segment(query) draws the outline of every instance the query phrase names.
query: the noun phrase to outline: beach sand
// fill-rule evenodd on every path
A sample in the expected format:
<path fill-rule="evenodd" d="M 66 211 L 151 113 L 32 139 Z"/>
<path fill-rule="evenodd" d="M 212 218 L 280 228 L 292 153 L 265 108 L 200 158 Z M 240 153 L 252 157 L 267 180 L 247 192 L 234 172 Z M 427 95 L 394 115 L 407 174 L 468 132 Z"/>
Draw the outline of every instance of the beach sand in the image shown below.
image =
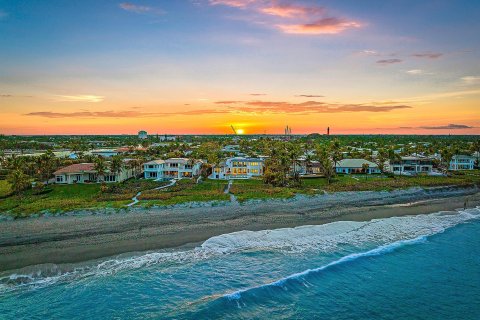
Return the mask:
<path fill-rule="evenodd" d="M 291 200 L 274 200 L 216 207 L 139 209 L 117 214 L 75 215 L 68 215 L 56 217 L 43 217 L 0 222 L 0 271 L 12 270 L 28 266 L 49 263 L 60 264 L 81 262 L 125 253 L 172 248 L 191 245 L 204 241 L 213 236 L 244 230 L 260 230 L 322 224 L 340 220 L 367 221 L 372 219 L 396 216 L 424 214 L 441 211 L 448 211 L 463 208 L 468 198 L 468 207 L 480 206 L 480 194 L 477 189 L 436 188 L 429 190 L 418 189 L 405 191 L 340 193 L 313 197 L 301 197 Z"/>

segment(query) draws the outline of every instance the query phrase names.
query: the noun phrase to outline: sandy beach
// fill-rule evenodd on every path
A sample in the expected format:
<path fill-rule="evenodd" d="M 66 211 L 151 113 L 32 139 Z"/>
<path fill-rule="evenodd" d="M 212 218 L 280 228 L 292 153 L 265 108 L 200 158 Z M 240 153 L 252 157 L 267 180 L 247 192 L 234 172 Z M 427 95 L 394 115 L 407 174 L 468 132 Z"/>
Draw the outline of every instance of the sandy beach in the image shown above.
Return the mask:
<path fill-rule="evenodd" d="M 287 200 L 253 201 L 242 205 L 236 204 L 214 207 L 187 207 L 136 209 L 116 214 L 87 214 L 83 212 L 56 217 L 43 217 L 0 222 L 0 271 L 12 270 L 28 266 L 49 263 L 60 264 L 81 262 L 125 253 L 187 246 L 201 242 L 213 236 L 243 230 L 258 230 L 321 224 L 343 220 L 363 221 L 394 216 L 426 214 L 441 211 L 449 211 L 462 208 L 466 205 L 471 208 L 480 205 L 480 194 L 477 188 L 466 189 L 446 187 L 425 190 L 419 188 L 386 192 L 351 192 L 330 194 L 312 197 L 299 197 Z"/>

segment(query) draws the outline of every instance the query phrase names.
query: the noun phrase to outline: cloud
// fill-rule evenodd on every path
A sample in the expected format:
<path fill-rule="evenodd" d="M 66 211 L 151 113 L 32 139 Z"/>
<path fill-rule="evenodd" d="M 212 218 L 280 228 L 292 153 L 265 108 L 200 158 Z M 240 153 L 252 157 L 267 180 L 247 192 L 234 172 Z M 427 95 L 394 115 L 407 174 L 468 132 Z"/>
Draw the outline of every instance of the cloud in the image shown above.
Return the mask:
<path fill-rule="evenodd" d="M 346 30 L 361 27 L 360 23 L 353 21 L 349 21 L 337 18 L 329 17 L 320 19 L 311 23 L 301 24 L 278 24 L 277 27 L 285 33 L 290 34 L 320 35 L 323 34 L 337 34 Z"/>
<path fill-rule="evenodd" d="M 30 98 L 33 96 L 23 95 L 25 96 L 21 95 L 4 94 L 0 94 L 0 98 Z"/>
<path fill-rule="evenodd" d="M 320 98 L 325 96 L 321 95 L 314 95 L 304 94 L 300 94 L 302 95 L 297 95 L 294 97 L 298 97 L 313 98 Z"/>
<path fill-rule="evenodd" d="M 233 101 L 217 101 L 216 104 L 223 105 L 216 108 L 211 108 L 195 110 L 189 110 L 177 112 L 144 112 L 131 110 L 119 111 L 94 111 L 82 110 L 74 112 L 61 112 L 41 111 L 24 114 L 26 116 L 33 116 L 56 119 L 63 118 L 134 118 L 175 116 L 191 116 L 221 114 L 247 114 L 251 115 L 262 114 L 278 114 L 305 115 L 321 113 L 365 112 L 386 112 L 403 109 L 409 109 L 412 107 L 405 105 L 384 105 L 362 104 L 334 104 L 315 101 L 308 101 L 300 103 L 293 103 L 282 101 Z M 233 106 L 225 104 L 233 104 Z"/>
<path fill-rule="evenodd" d="M 257 1 L 253 0 L 211 0 L 208 2 L 212 5 L 222 5 L 239 8 L 243 8 Z"/>
<path fill-rule="evenodd" d="M 421 58 L 436 59 L 442 56 L 444 55 L 441 53 L 436 53 L 426 52 L 424 53 L 415 53 L 411 55 L 418 58 Z"/>
<path fill-rule="evenodd" d="M 263 0 L 209 0 L 210 5 L 223 5 L 242 9 L 252 13 L 252 17 L 259 23 L 265 25 L 275 28 L 286 34 L 311 35 L 337 34 L 350 29 L 360 28 L 362 26 L 359 22 L 329 15 L 327 9 L 323 7 L 312 5 L 303 5 L 295 1 Z"/>
<path fill-rule="evenodd" d="M 412 69 L 414 70 L 410 70 L 406 71 L 407 74 L 414 75 L 421 75 L 426 73 L 423 70 L 419 69 Z"/>
<path fill-rule="evenodd" d="M 464 76 L 466 77 L 462 77 L 461 79 L 465 85 L 471 85 L 480 84 L 480 76 Z"/>
<path fill-rule="evenodd" d="M 53 100 L 60 102 L 83 102 L 96 103 L 101 102 L 104 100 L 104 96 L 87 95 L 58 95 L 54 96 Z"/>
<path fill-rule="evenodd" d="M 126 11 L 133 12 L 139 14 L 145 14 L 149 13 L 158 14 L 164 14 L 164 11 L 154 8 L 147 6 L 143 6 L 130 3 L 126 2 L 122 3 L 120 3 L 119 6 L 120 8 Z"/>
<path fill-rule="evenodd" d="M 309 7 L 301 5 L 288 3 L 279 3 L 278 1 L 274 1 L 269 5 L 260 9 L 260 12 L 269 15 L 281 17 L 286 18 L 303 17 L 318 16 L 323 14 L 327 11 L 322 7 L 313 6 Z"/>
<path fill-rule="evenodd" d="M 366 104 L 334 104 L 315 101 L 308 101 L 300 103 L 296 103 L 268 101 L 250 101 L 241 106 L 235 106 L 235 110 L 237 111 L 249 113 L 280 113 L 301 115 L 305 115 L 319 113 L 331 113 L 354 112 L 387 112 L 399 109 L 409 109 L 412 107 L 405 105 L 388 105 L 382 106 Z"/>
<path fill-rule="evenodd" d="M 404 60 L 398 59 L 384 59 L 376 61 L 377 64 L 384 65 L 388 65 L 393 64 L 400 63 Z"/>
<path fill-rule="evenodd" d="M 248 95 L 253 96 L 265 96 L 268 94 L 262 93 L 251 93 Z"/>
<path fill-rule="evenodd" d="M 439 130 L 450 130 L 469 129 L 473 129 L 474 127 L 462 124 L 447 124 L 449 125 L 433 126 L 424 126 L 418 127 L 422 129 Z"/>

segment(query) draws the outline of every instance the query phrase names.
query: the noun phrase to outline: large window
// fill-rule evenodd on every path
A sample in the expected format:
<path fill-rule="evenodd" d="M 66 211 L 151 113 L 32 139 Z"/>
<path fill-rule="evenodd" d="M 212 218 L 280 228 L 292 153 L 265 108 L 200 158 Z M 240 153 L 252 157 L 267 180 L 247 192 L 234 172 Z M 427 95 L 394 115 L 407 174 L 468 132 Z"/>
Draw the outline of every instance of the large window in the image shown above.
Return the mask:
<path fill-rule="evenodd" d="M 64 182 L 64 176 L 56 176 L 56 181 L 57 183 L 61 183 Z"/>
<path fill-rule="evenodd" d="M 115 182 L 116 180 L 116 176 L 114 175 L 106 175 L 104 181 L 107 182 Z"/>

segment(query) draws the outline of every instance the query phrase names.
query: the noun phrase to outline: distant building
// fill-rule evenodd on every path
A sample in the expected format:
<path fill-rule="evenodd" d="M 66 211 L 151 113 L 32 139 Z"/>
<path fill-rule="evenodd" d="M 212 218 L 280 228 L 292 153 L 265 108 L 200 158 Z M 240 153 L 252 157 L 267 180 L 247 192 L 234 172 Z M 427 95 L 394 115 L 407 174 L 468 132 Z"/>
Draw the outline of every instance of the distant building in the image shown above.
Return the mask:
<path fill-rule="evenodd" d="M 409 157 L 401 157 L 401 160 L 392 161 L 389 166 L 392 173 L 400 175 L 413 175 L 417 174 L 422 173 L 430 174 L 433 169 L 433 164 L 432 160 L 428 158 L 408 156 Z"/>
<path fill-rule="evenodd" d="M 148 138 L 148 136 L 147 132 L 142 130 L 143 131 L 139 131 L 138 134 L 138 138 L 144 140 Z"/>
<path fill-rule="evenodd" d="M 198 160 L 189 159 L 185 158 L 172 158 L 164 160 L 154 160 L 143 164 L 144 170 L 144 178 L 149 179 L 163 180 L 176 179 L 191 178 L 199 175 L 201 170 L 202 162 Z"/>
<path fill-rule="evenodd" d="M 370 174 L 377 174 L 381 173 L 380 168 L 379 170 L 378 165 L 372 162 L 365 159 L 344 159 L 339 161 L 335 167 L 336 173 L 353 174 L 359 174 L 363 173 Z M 368 168 L 365 173 L 364 169 L 364 164 L 368 164 Z"/>
<path fill-rule="evenodd" d="M 211 179 L 220 179 L 224 180 L 237 179 L 248 179 L 254 177 L 262 176 L 264 172 L 264 160 L 259 158 L 253 158 L 236 157 L 232 158 L 229 158 L 218 166 L 215 166 L 212 170 L 212 174 L 208 177 Z"/>
<path fill-rule="evenodd" d="M 158 137 L 161 139 L 159 140 L 163 142 L 168 141 L 175 141 L 177 140 L 177 136 L 171 135 L 162 135 Z"/>
<path fill-rule="evenodd" d="M 93 155 L 100 156 L 106 158 L 112 157 L 117 155 L 122 152 L 120 152 L 116 149 L 99 149 L 95 150 L 92 150 L 91 153 Z"/>
<path fill-rule="evenodd" d="M 451 162 L 450 160 L 449 170 L 454 170 L 452 171 L 461 170 L 472 170 L 474 169 L 475 161 L 475 157 L 471 156 L 463 155 L 453 155 Z"/>
<path fill-rule="evenodd" d="M 60 184 L 92 183 L 105 182 L 109 183 L 114 182 L 121 182 L 136 176 L 142 172 L 137 168 L 131 168 L 126 165 L 129 160 L 125 160 L 122 168 L 120 172 L 112 173 L 108 168 L 103 175 L 99 175 L 95 168 L 95 163 L 86 163 L 74 164 L 60 169 L 54 172 L 55 178 L 55 183 Z"/>

